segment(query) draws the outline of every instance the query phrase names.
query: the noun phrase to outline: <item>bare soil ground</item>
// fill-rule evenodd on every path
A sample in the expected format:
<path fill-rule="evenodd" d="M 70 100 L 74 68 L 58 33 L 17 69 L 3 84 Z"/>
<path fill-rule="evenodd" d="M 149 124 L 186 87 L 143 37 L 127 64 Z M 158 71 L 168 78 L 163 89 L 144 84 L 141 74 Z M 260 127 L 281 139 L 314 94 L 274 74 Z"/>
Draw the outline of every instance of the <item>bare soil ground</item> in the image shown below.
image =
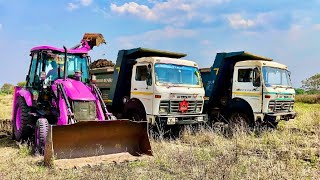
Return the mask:
<path fill-rule="evenodd" d="M 104 163 L 96 165 L 88 165 L 80 168 L 76 167 L 65 169 L 44 166 L 42 157 L 32 155 L 31 150 L 27 145 L 21 145 L 14 142 L 7 136 L 0 138 L 0 179 L 34 179 L 38 178 L 53 179 L 320 179 L 320 104 L 309 104 L 297 103 L 295 108 L 298 113 L 298 117 L 293 121 L 279 123 L 277 130 L 266 130 L 259 134 L 249 133 L 245 132 L 241 129 L 236 130 L 232 137 L 226 137 L 222 132 L 211 130 L 205 130 L 195 134 L 185 133 L 178 139 L 174 141 L 168 140 L 151 140 L 154 157 L 136 161 L 117 163 Z"/>

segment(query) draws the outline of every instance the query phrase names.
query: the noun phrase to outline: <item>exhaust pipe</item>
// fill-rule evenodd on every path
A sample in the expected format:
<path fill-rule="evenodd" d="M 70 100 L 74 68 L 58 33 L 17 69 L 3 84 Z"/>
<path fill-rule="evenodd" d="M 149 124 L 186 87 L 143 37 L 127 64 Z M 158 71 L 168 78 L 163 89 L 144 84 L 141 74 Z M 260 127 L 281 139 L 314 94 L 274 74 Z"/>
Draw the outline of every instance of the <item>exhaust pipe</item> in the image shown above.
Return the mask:
<path fill-rule="evenodd" d="M 64 62 L 64 82 L 67 78 L 67 49 L 64 45 L 63 48 L 65 52 L 63 53 L 65 53 Z"/>

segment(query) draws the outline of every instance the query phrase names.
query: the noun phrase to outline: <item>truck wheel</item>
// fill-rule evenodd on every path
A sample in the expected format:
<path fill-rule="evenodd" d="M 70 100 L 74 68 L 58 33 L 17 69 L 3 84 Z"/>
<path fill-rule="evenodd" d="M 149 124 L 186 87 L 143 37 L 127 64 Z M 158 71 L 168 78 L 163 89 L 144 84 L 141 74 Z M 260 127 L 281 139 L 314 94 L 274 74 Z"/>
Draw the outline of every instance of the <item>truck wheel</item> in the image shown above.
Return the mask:
<path fill-rule="evenodd" d="M 229 122 L 233 127 L 233 125 L 237 125 L 241 127 L 247 128 L 250 127 L 250 128 L 254 127 L 254 125 L 251 121 L 247 113 L 241 112 L 235 112 L 231 113 L 231 114 L 229 118 Z"/>
<path fill-rule="evenodd" d="M 28 113 L 30 112 L 30 108 L 26 103 L 23 97 L 19 96 L 18 98 L 17 105 L 14 112 L 13 129 L 13 131 L 14 139 L 18 141 L 23 140 L 28 140 L 31 136 L 32 138 L 32 119 Z"/>
<path fill-rule="evenodd" d="M 274 129 L 276 128 L 279 122 L 274 121 L 272 122 L 268 121 L 270 122 L 267 122 L 268 127 Z"/>
<path fill-rule="evenodd" d="M 42 155 L 44 154 L 44 150 L 47 136 L 48 128 L 49 124 L 46 118 L 41 118 L 37 120 L 36 128 L 35 133 L 35 145 L 36 151 Z"/>
<path fill-rule="evenodd" d="M 129 117 L 132 121 L 138 121 L 136 122 L 141 121 L 141 117 L 138 112 L 132 111 L 128 114 L 130 114 Z"/>
<path fill-rule="evenodd" d="M 130 110 L 128 114 L 128 118 L 132 120 L 132 121 L 136 121 L 138 122 L 142 121 L 146 121 L 146 117 L 144 117 L 144 115 L 143 110 L 139 109 L 133 109 L 131 110 Z"/>

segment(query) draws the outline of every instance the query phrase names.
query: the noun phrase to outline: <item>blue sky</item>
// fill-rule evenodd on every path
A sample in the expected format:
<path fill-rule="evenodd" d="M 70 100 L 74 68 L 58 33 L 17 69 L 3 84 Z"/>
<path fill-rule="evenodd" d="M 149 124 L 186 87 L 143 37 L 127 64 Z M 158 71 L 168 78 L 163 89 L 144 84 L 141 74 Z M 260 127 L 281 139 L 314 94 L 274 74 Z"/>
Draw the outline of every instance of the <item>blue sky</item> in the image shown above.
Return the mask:
<path fill-rule="evenodd" d="M 276 61 L 287 65 L 292 73 L 292 80 L 295 87 L 301 87 L 301 81 L 319 72 L 320 40 L 320 0 L 299 1 L 295 0 L 279 0 L 275 1 L 261 0 L 142 0 L 135 1 L 115 0 L 64 0 L 54 1 L 44 0 L 40 1 L 30 0 L 0 0 L 0 51 L 2 55 L 0 70 L 0 85 L 6 82 L 14 84 L 25 79 L 30 59 L 29 51 L 33 46 L 42 45 L 66 46 L 71 47 L 79 42 L 85 32 L 98 32 L 103 34 L 108 44 L 95 48 L 91 53 L 92 59 L 105 58 L 115 61 L 118 50 L 137 47 L 146 47 L 188 53 L 187 59 L 194 60 L 202 67 L 208 67 L 212 65 L 217 52 L 243 50 L 272 58 Z"/>

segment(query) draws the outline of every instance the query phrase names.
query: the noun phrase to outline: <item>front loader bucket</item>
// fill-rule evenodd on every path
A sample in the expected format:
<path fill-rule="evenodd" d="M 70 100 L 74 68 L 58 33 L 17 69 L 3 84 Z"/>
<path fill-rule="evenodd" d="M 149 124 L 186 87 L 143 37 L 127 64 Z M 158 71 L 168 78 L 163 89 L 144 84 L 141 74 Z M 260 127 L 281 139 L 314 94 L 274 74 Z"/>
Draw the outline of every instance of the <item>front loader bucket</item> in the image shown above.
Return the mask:
<path fill-rule="evenodd" d="M 98 33 L 85 33 L 83 37 L 82 41 L 87 41 L 89 45 L 91 48 L 91 49 L 95 46 L 99 46 L 101 44 L 106 44 L 106 42 L 102 34 Z"/>
<path fill-rule="evenodd" d="M 46 165 L 50 165 L 55 164 L 55 161 L 60 159 L 67 160 L 89 157 L 94 157 L 96 158 L 92 161 L 101 160 L 102 155 L 107 161 L 108 157 L 110 161 L 117 161 L 118 155 L 119 157 L 126 153 L 126 157 L 133 156 L 137 157 L 143 155 L 147 155 L 152 156 L 151 148 L 147 132 L 147 122 L 134 122 L 127 120 L 111 120 L 109 121 L 83 121 L 70 125 L 61 125 L 63 126 L 50 125 L 45 148 L 44 160 Z M 120 161 L 127 160 L 122 158 Z"/>

